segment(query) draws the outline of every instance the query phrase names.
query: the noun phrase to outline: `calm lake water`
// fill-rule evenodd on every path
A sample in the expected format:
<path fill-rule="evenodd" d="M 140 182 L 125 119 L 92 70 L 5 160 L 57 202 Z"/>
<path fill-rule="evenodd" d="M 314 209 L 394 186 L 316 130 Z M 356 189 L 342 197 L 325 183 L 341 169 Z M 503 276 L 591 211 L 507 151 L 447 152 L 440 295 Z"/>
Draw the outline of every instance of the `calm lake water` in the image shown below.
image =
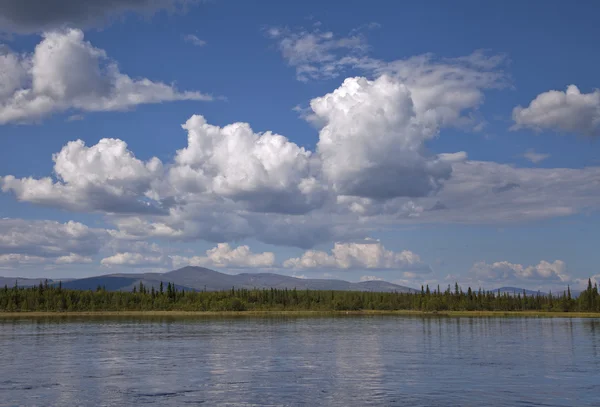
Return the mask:
<path fill-rule="evenodd" d="M 89 319 L 0 319 L 0 406 L 129 406 L 136 405 L 177 406 L 202 403 L 208 406 L 386 406 L 600 406 L 600 319 L 584 319 L 402 317 L 388 316 L 353 317 L 310 318 L 169 318 L 139 319 L 133 318 Z"/>

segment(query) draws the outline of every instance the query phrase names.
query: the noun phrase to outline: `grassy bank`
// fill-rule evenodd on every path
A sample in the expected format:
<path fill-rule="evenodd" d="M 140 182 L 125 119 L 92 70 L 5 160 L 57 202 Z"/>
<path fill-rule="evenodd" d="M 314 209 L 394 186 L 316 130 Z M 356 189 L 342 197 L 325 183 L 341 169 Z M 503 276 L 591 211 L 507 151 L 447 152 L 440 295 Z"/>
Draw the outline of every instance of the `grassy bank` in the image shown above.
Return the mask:
<path fill-rule="evenodd" d="M 290 317 L 349 316 L 407 316 L 430 317 L 526 317 L 549 318 L 600 318 L 600 313 L 594 312 L 555 312 L 533 311 L 454 311 L 430 312 L 407 310 L 385 311 L 366 310 L 362 311 L 221 311 L 217 312 L 209 311 L 101 311 L 79 312 L 0 312 L 0 319 L 7 318 L 39 318 L 52 317 L 57 318 L 88 317 Z"/>

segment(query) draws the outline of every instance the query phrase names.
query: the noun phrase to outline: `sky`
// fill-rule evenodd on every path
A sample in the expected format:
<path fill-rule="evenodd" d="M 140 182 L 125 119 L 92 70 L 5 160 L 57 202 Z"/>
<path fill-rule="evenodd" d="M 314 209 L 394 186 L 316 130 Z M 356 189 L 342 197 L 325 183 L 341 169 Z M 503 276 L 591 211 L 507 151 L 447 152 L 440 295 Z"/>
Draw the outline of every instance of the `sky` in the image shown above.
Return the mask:
<path fill-rule="evenodd" d="M 488 289 L 509 286 L 546 290 L 584 287 L 589 278 L 600 282 L 600 228 L 600 107 L 597 2 L 362 1 L 322 2 L 155 0 L 7 0 L 0 3 L 0 275 L 7 277 L 77 278 L 110 273 L 162 272 L 193 264 L 229 273 L 272 272 L 304 278 L 337 278 L 352 281 L 379 279 L 413 287 L 455 284 Z"/>

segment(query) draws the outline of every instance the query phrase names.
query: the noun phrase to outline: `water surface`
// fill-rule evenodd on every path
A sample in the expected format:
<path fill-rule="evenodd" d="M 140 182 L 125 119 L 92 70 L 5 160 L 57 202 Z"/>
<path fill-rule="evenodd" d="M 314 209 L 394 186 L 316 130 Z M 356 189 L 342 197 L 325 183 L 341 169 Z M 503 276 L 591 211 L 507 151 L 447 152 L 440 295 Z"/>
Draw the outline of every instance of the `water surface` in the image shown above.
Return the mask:
<path fill-rule="evenodd" d="M 125 406 L 136 405 L 177 406 L 202 403 L 208 406 L 386 406 L 560 406 L 579 407 L 600 405 L 600 319 L 526 318 L 466 318 L 387 316 L 352 316 L 309 318 L 170 318 L 0 319 L 0 406 Z"/>

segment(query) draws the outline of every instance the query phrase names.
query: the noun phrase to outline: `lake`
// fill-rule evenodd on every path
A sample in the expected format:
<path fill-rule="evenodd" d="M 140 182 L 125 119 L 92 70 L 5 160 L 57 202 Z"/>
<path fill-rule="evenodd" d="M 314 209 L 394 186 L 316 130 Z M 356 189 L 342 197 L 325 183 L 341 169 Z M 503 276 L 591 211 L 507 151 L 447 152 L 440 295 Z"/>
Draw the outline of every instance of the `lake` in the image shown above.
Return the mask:
<path fill-rule="evenodd" d="M 600 319 L 526 318 L 469 318 L 405 316 L 344 316 L 340 317 L 136 318 L 92 318 L 0 319 L 0 406 L 124 406 L 139 405 L 174 406 L 201 404 L 208 406 L 428 406 L 600 406 Z"/>

